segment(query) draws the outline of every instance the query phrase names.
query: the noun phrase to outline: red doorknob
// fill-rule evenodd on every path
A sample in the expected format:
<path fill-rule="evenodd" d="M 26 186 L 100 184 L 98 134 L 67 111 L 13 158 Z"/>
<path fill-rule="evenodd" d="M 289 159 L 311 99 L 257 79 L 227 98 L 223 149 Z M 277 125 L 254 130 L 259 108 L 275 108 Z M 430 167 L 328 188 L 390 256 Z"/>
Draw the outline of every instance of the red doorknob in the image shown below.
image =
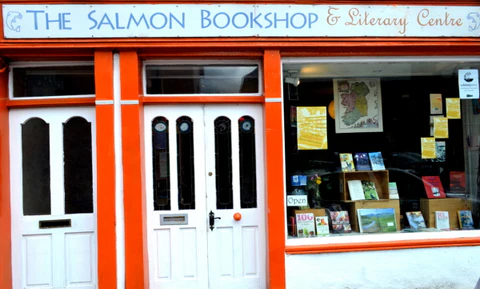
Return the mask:
<path fill-rule="evenodd" d="M 241 214 L 237 212 L 238 213 L 235 213 L 233 217 L 235 218 L 233 219 L 237 221 L 241 220 L 242 216 Z"/>

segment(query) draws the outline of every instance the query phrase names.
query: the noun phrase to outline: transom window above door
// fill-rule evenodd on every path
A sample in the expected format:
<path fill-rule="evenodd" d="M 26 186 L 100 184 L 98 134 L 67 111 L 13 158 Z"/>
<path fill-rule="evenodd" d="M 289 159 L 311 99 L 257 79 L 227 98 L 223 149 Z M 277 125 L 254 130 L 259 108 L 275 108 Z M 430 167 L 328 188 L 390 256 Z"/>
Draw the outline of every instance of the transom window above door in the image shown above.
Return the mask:
<path fill-rule="evenodd" d="M 259 95 L 261 91 L 260 72 L 260 66 L 258 62 L 254 61 L 242 61 L 242 63 L 235 63 L 224 61 L 218 61 L 215 63 L 192 63 L 174 62 L 146 61 L 144 64 L 144 91 L 147 96 L 162 95 L 196 95 L 201 94 L 240 95 Z"/>
<path fill-rule="evenodd" d="M 14 99 L 39 97 L 43 98 L 50 97 L 94 97 L 95 93 L 94 68 L 93 62 L 79 62 L 66 61 L 62 62 L 41 62 L 11 63 L 10 79 L 11 87 L 10 98 Z"/>

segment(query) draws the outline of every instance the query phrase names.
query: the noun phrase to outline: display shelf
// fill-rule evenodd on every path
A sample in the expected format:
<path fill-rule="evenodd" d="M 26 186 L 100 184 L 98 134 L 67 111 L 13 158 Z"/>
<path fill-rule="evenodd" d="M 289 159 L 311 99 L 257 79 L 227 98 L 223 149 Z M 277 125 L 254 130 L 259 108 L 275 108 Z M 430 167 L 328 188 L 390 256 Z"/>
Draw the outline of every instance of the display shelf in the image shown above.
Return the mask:
<path fill-rule="evenodd" d="M 396 223 L 397 231 L 401 231 L 400 215 L 401 217 L 400 208 L 400 201 L 397 199 L 382 199 L 380 200 L 369 200 L 347 201 L 343 202 L 348 209 L 350 220 L 351 226 L 353 231 L 357 232 L 361 231 L 359 229 L 357 209 L 364 209 L 387 208 L 391 208 L 395 209 Z"/>
<path fill-rule="evenodd" d="M 381 170 L 377 171 L 363 171 L 341 172 L 339 173 L 340 189 L 340 199 L 338 200 L 345 201 L 350 200 L 350 196 L 348 188 L 348 180 L 357 180 L 374 181 L 375 185 L 378 195 L 380 199 L 389 199 L 389 191 L 388 187 L 389 179 L 389 174 L 388 170 Z"/>
<path fill-rule="evenodd" d="M 435 228 L 435 211 L 448 211 L 449 215 L 450 229 L 456 229 L 460 228 L 458 217 L 458 210 L 471 210 L 472 206 L 471 200 L 467 199 L 457 198 L 447 198 L 431 199 L 421 198 L 420 201 L 420 209 L 424 218 L 426 226 L 430 228 Z"/>

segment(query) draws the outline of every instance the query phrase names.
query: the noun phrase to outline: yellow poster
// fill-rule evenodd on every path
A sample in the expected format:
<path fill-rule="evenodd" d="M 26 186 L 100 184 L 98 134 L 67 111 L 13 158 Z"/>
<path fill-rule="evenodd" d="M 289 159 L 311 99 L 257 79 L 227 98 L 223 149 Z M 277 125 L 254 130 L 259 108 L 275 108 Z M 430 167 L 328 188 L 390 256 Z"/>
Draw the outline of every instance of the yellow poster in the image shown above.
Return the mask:
<path fill-rule="evenodd" d="M 461 118 L 460 105 L 460 99 L 458 98 L 446 98 L 446 108 L 447 118 L 452 119 L 459 119 Z"/>
<path fill-rule="evenodd" d="M 448 138 L 448 118 L 444 117 L 438 117 L 434 118 L 434 138 Z"/>
<path fill-rule="evenodd" d="M 442 95 L 440 94 L 430 94 L 430 113 L 433 114 L 443 114 L 442 97 Z"/>
<path fill-rule="evenodd" d="M 435 159 L 436 157 L 436 149 L 435 138 L 427 137 L 423 137 L 425 138 L 421 138 L 421 151 L 422 159 Z"/>
<path fill-rule="evenodd" d="M 327 122 L 326 117 L 327 111 L 326 107 L 297 107 L 297 134 L 298 150 L 313 150 L 326 149 L 328 148 L 327 135 Z"/>

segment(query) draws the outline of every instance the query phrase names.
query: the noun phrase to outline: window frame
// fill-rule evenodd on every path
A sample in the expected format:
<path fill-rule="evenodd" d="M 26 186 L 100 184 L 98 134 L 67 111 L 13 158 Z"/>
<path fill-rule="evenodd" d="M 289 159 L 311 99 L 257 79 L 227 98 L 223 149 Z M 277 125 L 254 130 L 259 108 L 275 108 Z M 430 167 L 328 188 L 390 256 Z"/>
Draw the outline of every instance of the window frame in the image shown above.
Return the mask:
<path fill-rule="evenodd" d="M 308 252 L 308 248 L 311 247 L 313 251 L 319 251 L 319 245 L 334 246 L 339 246 L 358 245 L 370 243 L 374 246 L 383 242 L 394 242 L 411 241 L 424 242 L 430 240 L 449 240 L 463 238 L 476 238 L 480 237 L 480 229 L 470 230 L 461 230 L 434 232 L 418 232 L 410 233 L 398 231 L 393 233 L 383 233 L 373 234 L 363 233 L 345 234 L 340 236 L 336 236 L 331 233 L 327 236 L 320 236 L 312 238 L 293 238 L 288 235 L 287 208 L 286 202 L 284 208 L 284 226 L 286 251 L 293 253 L 297 251 Z M 397 63 L 430 62 L 480 62 L 480 56 L 461 56 L 457 57 L 449 56 L 444 57 L 440 56 L 431 57 L 425 56 L 411 56 L 403 57 L 399 56 L 387 57 L 377 57 L 370 56 L 366 57 L 282 57 L 281 62 L 280 80 L 282 84 L 281 89 L 281 99 L 282 113 L 285 109 L 284 84 L 284 66 L 290 64 L 296 64 L 349 63 L 353 64 L 366 63 L 366 64 L 384 62 Z M 287 169 L 286 158 L 283 159 L 284 174 L 283 179 L 284 193 L 284 201 L 287 197 L 287 184 L 289 180 L 286 176 Z M 283 132 L 283 149 L 285 154 L 286 150 L 285 146 L 288 135 L 284 126 L 282 126 Z M 475 201 L 474 197 L 470 196 L 469 200 Z"/>

